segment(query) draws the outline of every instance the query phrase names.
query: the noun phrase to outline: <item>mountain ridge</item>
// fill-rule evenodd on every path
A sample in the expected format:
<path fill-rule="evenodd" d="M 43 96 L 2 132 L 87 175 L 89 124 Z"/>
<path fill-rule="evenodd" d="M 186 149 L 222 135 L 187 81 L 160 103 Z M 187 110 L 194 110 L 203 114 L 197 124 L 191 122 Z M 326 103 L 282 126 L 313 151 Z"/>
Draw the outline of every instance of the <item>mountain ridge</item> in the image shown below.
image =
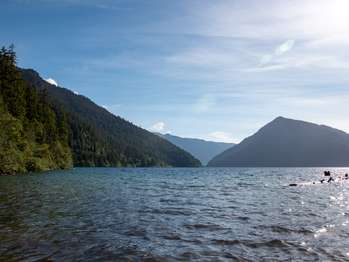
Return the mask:
<path fill-rule="evenodd" d="M 283 117 L 278 117 L 261 128 L 254 134 L 246 138 L 241 143 L 217 156 L 209 162 L 209 166 L 256 167 L 289 167 L 338 166 L 349 166 L 349 136 L 346 132 L 324 125 L 320 125 L 300 120 L 296 120 Z"/>
<path fill-rule="evenodd" d="M 216 142 L 202 139 L 194 138 L 188 138 L 177 136 L 170 134 L 154 133 L 166 139 L 177 146 L 190 153 L 195 157 L 201 161 L 202 165 L 207 165 L 208 162 L 215 156 L 229 148 L 230 148 L 236 144 L 232 143 Z"/>
<path fill-rule="evenodd" d="M 141 128 L 122 118 L 111 113 L 88 98 L 84 96 L 76 94 L 70 90 L 59 86 L 52 85 L 40 77 L 39 73 L 32 69 L 21 69 L 23 78 L 37 90 L 46 92 L 48 99 L 56 109 L 62 108 L 69 114 L 70 136 L 70 144 L 73 150 L 74 165 L 79 166 L 164 166 L 193 167 L 200 166 L 200 162 L 188 153 L 178 147 L 146 130 Z"/>

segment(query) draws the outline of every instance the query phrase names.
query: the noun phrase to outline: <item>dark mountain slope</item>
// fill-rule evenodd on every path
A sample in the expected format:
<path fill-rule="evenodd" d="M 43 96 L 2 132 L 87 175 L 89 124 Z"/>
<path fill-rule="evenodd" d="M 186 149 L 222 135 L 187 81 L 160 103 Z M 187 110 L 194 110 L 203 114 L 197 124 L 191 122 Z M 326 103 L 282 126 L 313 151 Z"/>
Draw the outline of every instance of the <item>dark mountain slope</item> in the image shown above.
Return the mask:
<path fill-rule="evenodd" d="M 345 166 L 349 166 L 349 135 L 342 131 L 322 125 L 318 125 L 302 121 L 293 120 L 279 117 L 259 130 L 257 133 L 245 139 L 241 143 L 217 156 L 209 162 L 209 166 L 244 167 L 325 167 L 331 166 L 336 167 Z"/>
<path fill-rule="evenodd" d="M 167 141 L 123 119 L 112 114 L 103 108 L 97 105 L 87 98 L 83 96 L 74 94 L 70 90 L 52 85 L 43 80 L 35 70 L 26 69 L 22 71 L 23 76 L 26 81 L 39 90 L 46 90 L 49 99 L 56 108 L 63 108 L 68 114 L 68 120 L 70 128 L 70 144 L 72 148 L 74 160 L 74 165 L 79 166 L 168 166 L 187 167 L 200 166 L 199 161 L 183 150 L 173 145 Z"/>
<path fill-rule="evenodd" d="M 213 157 L 234 146 L 235 144 L 231 143 L 227 143 L 208 141 L 200 139 L 188 138 L 184 138 L 168 134 L 162 134 L 156 133 L 160 136 L 193 155 L 195 157 L 200 160 L 203 165 L 207 165 L 208 161 L 212 159 Z"/>

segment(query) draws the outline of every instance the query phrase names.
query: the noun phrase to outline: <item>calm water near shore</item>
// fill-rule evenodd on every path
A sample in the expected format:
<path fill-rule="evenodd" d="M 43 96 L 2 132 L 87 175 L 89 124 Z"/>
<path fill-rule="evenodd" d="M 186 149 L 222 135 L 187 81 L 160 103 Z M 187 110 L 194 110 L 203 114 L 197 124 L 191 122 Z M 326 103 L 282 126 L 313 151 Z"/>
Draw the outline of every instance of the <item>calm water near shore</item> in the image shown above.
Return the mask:
<path fill-rule="evenodd" d="M 297 182 L 318 181 L 322 176 L 323 168 L 246 168 L 152 169 L 81 168 L 73 170 L 23 176 L 10 176 L 0 177 L 0 261 L 165 261 L 271 261 L 297 261 L 349 261 L 349 182 L 292 187 L 287 184 Z M 329 169 L 343 176 L 349 169 Z"/>

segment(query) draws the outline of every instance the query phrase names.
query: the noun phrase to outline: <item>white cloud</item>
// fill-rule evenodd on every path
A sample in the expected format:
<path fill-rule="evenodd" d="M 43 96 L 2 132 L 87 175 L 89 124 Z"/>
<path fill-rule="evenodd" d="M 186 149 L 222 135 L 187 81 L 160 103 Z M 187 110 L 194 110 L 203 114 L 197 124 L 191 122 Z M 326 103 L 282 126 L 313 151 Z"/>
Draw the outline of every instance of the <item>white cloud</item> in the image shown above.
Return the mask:
<path fill-rule="evenodd" d="M 165 123 L 160 121 L 161 122 L 154 123 L 149 129 L 150 131 L 155 132 L 164 132 L 166 124 L 165 126 Z"/>
<path fill-rule="evenodd" d="M 304 0 L 282 1 L 275 0 L 263 1 L 246 0 L 242 1 L 232 1 L 225 0 L 200 6 L 195 13 L 198 18 L 195 24 L 195 30 L 204 35 L 245 38 L 264 39 L 278 39 L 282 38 L 301 39 L 320 39 L 340 37 L 342 43 L 344 39 L 349 40 L 347 29 L 349 25 L 349 18 L 347 14 L 349 3 L 347 0 Z M 182 30 L 188 30 L 191 28 L 186 27 Z"/>
<path fill-rule="evenodd" d="M 295 40 L 287 40 L 287 41 L 283 43 L 279 46 L 276 49 L 274 53 L 276 55 L 282 55 L 286 53 L 292 49 L 295 43 Z"/>
<path fill-rule="evenodd" d="M 58 84 L 54 79 L 50 78 L 46 79 L 45 80 L 45 81 L 52 85 L 58 86 Z"/>
<path fill-rule="evenodd" d="M 274 65 L 270 65 L 254 67 L 252 68 L 242 69 L 243 72 L 263 72 L 274 71 L 279 70 L 286 69 L 288 66 L 284 64 L 278 64 Z"/>
<path fill-rule="evenodd" d="M 79 93 L 75 91 L 72 92 L 76 95 L 79 95 Z"/>
<path fill-rule="evenodd" d="M 309 69 L 314 71 L 322 69 L 327 70 L 345 70 L 349 69 L 349 62 L 345 61 L 338 57 L 329 55 L 317 54 L 310 54 L 305 49 L 293 55 L 288 57 L 274 56 L 268 60 L 262 57 L 260 65 L 256 67 L 247 68 L 241 70 L 244 72 L 261 72 L 274 71 L 288 69 Z"/>
<path fill-rule="evenodd" d="M 287 40 L 280 45 L 276 47 L 273 53 L 273 54 L 262 55 L 260 62 L 260 66 L 263 70 L 263 66 L 271 64 L 276 58 L 285 54 L 291 50 L 294 46 L 295 44 L 295 40 Z M 273 66 L 268 66 L 268 69 L 273 69 L 274 66 L 272 65 Z M 277 69 L 282 69 L 279 67 L 277 67 Z M 284 68 L 286 67 L 281 67 Z"/>
<path fill-rule="evenodd" d="M 208 65 L 214 69 L 211 65 L 231 67 L 239 65 L 234 60 L 228 61 L 232 57 L 239 57 L 246 61 L 246 51 L 257 53 L 257 63 L 248 65 L 240 64 L 240 69 L 254 68 L 268 65 L 267 71 L 277 70 L 289 68 L 286 64 L 282 66 L 274 66 L 273 63 L 277 63 L 278 57 L 293 56 L 295 52 L 289 54 L 297 42 L 297 52 L 311 56 L 328 55 L 339 61 L 334 66 L 345 64 L 348 59 L 348 51 L 344 48 L 349 42 L 349 17 L 347 13 L 349 6 L 349 0 L 303 0 L 285 1 L 271 0 L 266 2 L 250 0 L 242 1 L 233 1 L 223 0 L 216 3 L 207 1 L 193 10 L 191 18 L 185 23 L 189 26 L 178 26 L 177 30 L 184 34 L 191 34 L 203 36 L 216 43 L 217 50 L 221 50 L 220 45 L 224 42 L 229 42 L 233 45 L 241 40 L 255 44 L 249 51 L 249 47 L 246 43 L 243 49 L 232 53 L 227 50 L 219 54 L 214 50 L 205 51 L 203 43 L 196 45 L 197 51 L 177 55 L 172 57 L 172 61 L 195 65 Z M 281 40 L 281 44 L 268 53 L 264 55 L 263 47 L 268 48 Z M 333 68 L 333 63 L 325 63 L 320 66 Z M 298 56 L 299 62 L 296 64 L 302 64 L 302 57 Z M 254 69 L 251 71 L 264 71 L 258 69 Z"/>
<path fill-rule="evenodd" d="M 219 142 L 226 142 L 231 143 L 235 140 L 234 139 L 231 133 L 226 132 L 222 131 L 216 131 L 208 134 L 208 139 L 211 140 Z"/>

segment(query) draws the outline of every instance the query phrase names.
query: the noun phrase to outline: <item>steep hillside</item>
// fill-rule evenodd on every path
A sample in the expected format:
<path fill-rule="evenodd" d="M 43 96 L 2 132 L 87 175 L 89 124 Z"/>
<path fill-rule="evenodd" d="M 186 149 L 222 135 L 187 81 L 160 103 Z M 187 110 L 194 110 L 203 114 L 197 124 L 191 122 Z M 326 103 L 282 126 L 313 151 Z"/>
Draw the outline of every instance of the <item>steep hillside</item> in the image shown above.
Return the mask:
<path fill-rule="evenodd" d="M 209 166 L 221 167 L 330 167 L 338 167 L 349 166 L 349 135 L 342 131 L 336 129 L 321 125 L 279 117 L 259 130 L 258 132 L 250 137 L 245 139 L 241 143 L 219 155 L 209 162 Z"/>
<path fill-rule="evenodd" d="M 103 108 L 97 105 L 87 98 L 81 95 L 76 95 L 70 90 L 52 85 L 48 83 L 40 77 L 38 73 L 33 70 L 22 70 L 22 74 L 25 80 L 39 91 L 46 90 L 49 99 L 53 106 L 59 110 L 61 107 L 67 113 L 70 132 L 70 145 L 72 149 L 75 166 L 163 166 L 186 167 L 195 167 L 200 165 L 199 161 L 188 153 L 165 140 L 119 117 L 112 114 Z"/>
<path fill-rule="evenodd" d="M 68 145 L 68 131 L 65 116 L 62 112 L 56 112 L 47 101 L 44 93 L 39 93 L 35 90 L 26 84 L 16 66 L 16 57 L 12 48 L 8 49 L 3 48 L 0 52 L 0 159 L 0 174 L 13 174 L 34 171 L 40 171 L 56 169 L 62 169 L 72 167 L 72 157 L 70 149 Z"/>

